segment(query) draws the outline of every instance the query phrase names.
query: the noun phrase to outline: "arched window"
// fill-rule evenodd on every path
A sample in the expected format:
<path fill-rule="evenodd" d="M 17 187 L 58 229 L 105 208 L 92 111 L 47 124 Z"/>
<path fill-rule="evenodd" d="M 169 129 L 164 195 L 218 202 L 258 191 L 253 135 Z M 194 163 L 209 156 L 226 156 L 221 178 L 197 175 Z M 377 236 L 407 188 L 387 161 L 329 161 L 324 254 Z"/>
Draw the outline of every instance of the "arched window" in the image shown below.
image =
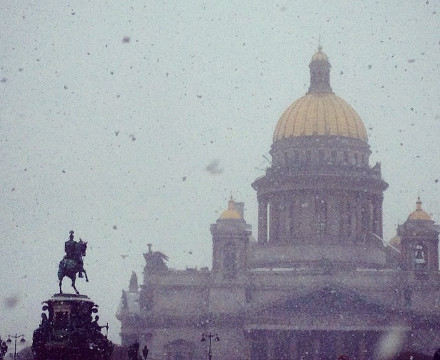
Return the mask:
<path fill-rule="evenodd" d="M 425 248 L 422 243 L 421 245 L 420 243 L 415 245 L 414 249 L 413 260 L 414 266 L 416 270 L 425 268 L 427 264 L 426 252 Z"/>
<path fill-rule="evenodd" d="M 300 160 L 300 157 L 299 152 L 300 151 L 296 150 L 294 152 L 294 158 L 295 164 L 299 164 Z"/>
<path fill-rule="evenodd" d="M 317 197 L 316 200 L 315 205 L 316 219 L 317 231 L 319 239 L 321 239 L 323 235 L 327 232 L 327 204 L 325 200 L 320 197 Z"/>
<path fill-rule="evenodd" d="M 295 204 L 293 203 L 292 202 L 289 206 L 289 232 L 292 237 L 295 233 Z"/>
<path fill-rule="evenodd" d="M 349 164 L 349 153 L 348 151 L 344 151 L 343 156 L 344 154 L 344 162 L 345 164 Z"/>
<path fill-rule="evenodd" d="M 332 150 L 331 152 L 331 156 L 332 160 L 331 159 L 332 164 L 336 164 L 337 160 L 337 152 L 336 150 Z"/>
<path fill-rule="evenodd" d="M 362 205 L 361 208 L 361 232 L 364 233 L 368 232 L 370 229 L 370 224 L 369 213 L 368 209 L 366 205 Z"/>
<path fill-rule="evenodd" d="M 325 153 L 324 149 L 319 149 L 318 154 L 319 159 L 319 163 L 322 164 L 325 162 Z"/>
<path fill-rule="evenodd" d="M 339 221 L 338 232 L 339 237 L 344 237 L 345 234 L 346 236 L 346 230 L 344 229 L 345 223 L 345 214 L 344 203 L 342 202 L 340 202 L 338 206 L 338 217 Z"/>
<path fill-rule="evenodd" d="M 346 205 L 346 232 L 347 236 L 351 236 L 353 235 L 352 222 L 352 211 L 351 207 L 350 202 L 347 202 Z"/>
<path fill-rule="evenodd" d="M 236 277 L 237 267 L 237 259 L 236 255 L 237 251 L 235 244 L 231 243 L 229 243 L 225 245 L 224 250 L 223 261 L 224 277 L 227 278 L 234 278 Z"/>
<path fill-rule="evenodd" d="M 305 159 L 306 166 L 311 166 L 312 158 L 312 154 L 311 150 L 307 150 L 306 153 L 306 161 Z"/>
<path fill-rule="evenodd" d="M 379 211 L 377 202 L 375 201 L 373 204 L 372 211 L 373 211 L 372 215 L 373 219 L 373 225 L 372 223 L 373 230 L 376 234 L 377 233 L 380 231 L 379 228 Z"/>

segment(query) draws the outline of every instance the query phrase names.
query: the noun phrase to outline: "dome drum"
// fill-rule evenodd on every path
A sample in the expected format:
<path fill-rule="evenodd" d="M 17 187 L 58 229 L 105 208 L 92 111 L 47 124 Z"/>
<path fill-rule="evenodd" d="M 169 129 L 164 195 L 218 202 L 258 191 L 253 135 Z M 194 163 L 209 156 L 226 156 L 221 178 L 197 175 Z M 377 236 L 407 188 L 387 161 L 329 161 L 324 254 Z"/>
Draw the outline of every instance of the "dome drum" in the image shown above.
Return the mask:
<path fill-rule="evenodd" d="M 272 146 L 270 153 L 272 156 L 272 168 L 293 167 L 301 167 L 301 168 L 321 166 L 346 167 L 351 166 L 356 167 L 369 168 L 369 156 L 371 152 L 367 143 L 361 140 L 336 136 L 311 136 L 295 138 L 288 138 L 275 142 Z"/>
<path fill-rule="evenodd" d="M 258 192 L 258 197 L 270 197 L 279 194 L 286 196 L 292 192 L 305 192 L 333 194 L 338 194 L 341 196 L 348 196 L 352 193 L 365 195 L 372 194 L 382 197 L 382 193 L 389 186 L 382 179 L 379 173 L 372 169 L 347 172 L 339 171 L 333 168 L 321 168 L 315 171 L 306 169 L 291 171 L 278 170 L 270 169 L 267 175 L 257 179 L 252 185 Z"/>
<path fill-rule="evenodd" d="M 345 268 L 349 267 L 356 268 L 380 268 L 384 267 L 386 260 L 386 255 L 384 249 L 376 246 L 368 246 L 361 244 L 357 245 L 353 244 L 348 245 L 323 244 L 317 248 L 315 244 L 306 244 L 299 246 L 279 246 L 275 248 L 267 246 L 256 246 L 253 258 L 249 260 L 252 268 L 269 268 L 273 267 L 280 268 L 304 268 L 317 269 L 322 267 L 339 264 L 338 268 Z"/>

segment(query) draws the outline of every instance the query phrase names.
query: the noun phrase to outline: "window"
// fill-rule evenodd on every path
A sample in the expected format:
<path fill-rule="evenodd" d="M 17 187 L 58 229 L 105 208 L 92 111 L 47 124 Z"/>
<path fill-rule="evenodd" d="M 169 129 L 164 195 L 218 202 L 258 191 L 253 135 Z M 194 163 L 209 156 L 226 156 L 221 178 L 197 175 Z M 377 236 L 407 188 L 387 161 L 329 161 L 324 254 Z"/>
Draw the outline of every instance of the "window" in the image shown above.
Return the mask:
<path fill-rule="evenodd" d="M 372 209 L 373 211 L 372 217 L 373 215 L 373 231 L 376 233 L 378 231 L 379 225 L 379 221 L 378 206 L 375 202 Z"/>
<path fill-rule="evenodd" d="M 291 203 L 289 207 L 289 232 L 291 236 L 294 235 L 295 231 L 295 204 L 293 203 Z"/>
<path fill-rule="evenodd" d="M 319 157 L 319 163 L 322 164 L 324 163 L 325 159 L 325 153 L 323 149 L 319 149 L 319 153 L 318 151 Z"/>
<path fill-rule="evenodd" d="M 349 202 L 347 202 L 346 205 L 346 232 L 348 236 L 351 236 L 353 232 L 352 231 L 352 217 L 351 206 Z"/>
<path fill-rule="evenodd" d="M 225 278 L 234 278 L 236 277 L 237 265 L 237 261 L 236 254 L 237 250 L 235 244 L 231 243 L 225 245 L 224 249 L 223 264 L 224 274 Z"/>
<path fill-rule="evenodd" d="M 369 231 L 370 224 L 369 213 L 368 209 L 366 205 L 362 205 L 361 210 L 361 231 L 364 233 Z"/>
<path fill-rule="evenodd" d="M 327 204 L 325 200 L 320 197 L 317 197 L 316 200 L 316 208 L 315 206 L 316 212 L 316 220 L 318 236 L 321 239 L 323 235 L 327 232 Z"/>
<path fill-rule="evenodd" d="M 415 269 L 422 269 L 426 267 L 427 263 L 425 247 L 421 244 L 420 243 L 415 245 L 414 250 L 414 261 L 413 259 Z"/>
<path fill-rule="evenodd" d="M 306 151 L 306 165 L 309 166 L 311 165 L 311 156 L 312 158 L 311 154 L 312 155 L 310 150 Z"/>

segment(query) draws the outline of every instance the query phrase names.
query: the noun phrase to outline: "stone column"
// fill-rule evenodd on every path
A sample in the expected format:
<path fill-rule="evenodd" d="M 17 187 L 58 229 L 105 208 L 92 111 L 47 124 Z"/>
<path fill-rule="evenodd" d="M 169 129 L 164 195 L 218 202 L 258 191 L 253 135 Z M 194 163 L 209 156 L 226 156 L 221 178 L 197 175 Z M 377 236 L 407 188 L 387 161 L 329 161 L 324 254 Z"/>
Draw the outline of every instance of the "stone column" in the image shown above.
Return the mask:
<path fill-rule="evenodd" d="M 313 360 L 320 360 L 320 343 L 321 345 L 320 339 L 320 335 L 319 332 L 313 340 L 312 350 L 313 352 Z"/>
<path fill-rule="evenodd" d="M 252 346 L 253 340 L 251 336 L 249 331 L 244 331 L 243 333 L 244 343 L 241 350 L 242 352 L 242 358 L 246 359 L 247 360 L 251 360 L 252 356 Z"/>
<path fill-rule="evenodd" d="M 383 235 L 383 214 L 382 210 L 383 206 L 383 197 L 380 197 L 380 198 L 377 203 L 378 222 L 378 231 L 377 233 L 382 239 Z"/>
<path fill-rule="evenodd" d="M 266 335 L 267 353 L 267 360 L 274 360 L 276 359 L 275 348 L 274 344 L 275 345 L 273 336 L 271 333 L 267 333 Z"/>
<path fill-rule="evenodd" d="M 367 351 L 366 346 L 365 334 L 360 334 L 359 343 L 358 360 L 365 360 L 367 359 L 366 354 L 367 356 L 366 351 Z"/>
<path fill-rule="evenodd" d="M 335 359 L 336 359 L 341 355 L 343 355 L 344 342 L 343 339 L 343 333 L 339 331 L 337 331 L 336 334 L 336 345 L 335 349 L 336 349 Z"/>
<path fill-rule="evenodd" d="M 268 203 L 266 199 L 259 198 L 258 201 L 258 242 L 261 243 L 266 243 L 267 241 L 268 219 Z"/>
<path fill-rule="evenodd" d="M 297 334 L 293 333 L 291 337 L 291 340 L 289 346 L 288 355 L 288 359 L 291 360 L 297 360 L 298 358 L 298 339 Z"/>
<path fill-rule="evenodd" d="M 280 202 L 278 197 L 273 197 L 269 203 L 269 237 L 268 241 L 274 244 L 278 244 L 280 241 L 281 230 L 280 227 Z"/>

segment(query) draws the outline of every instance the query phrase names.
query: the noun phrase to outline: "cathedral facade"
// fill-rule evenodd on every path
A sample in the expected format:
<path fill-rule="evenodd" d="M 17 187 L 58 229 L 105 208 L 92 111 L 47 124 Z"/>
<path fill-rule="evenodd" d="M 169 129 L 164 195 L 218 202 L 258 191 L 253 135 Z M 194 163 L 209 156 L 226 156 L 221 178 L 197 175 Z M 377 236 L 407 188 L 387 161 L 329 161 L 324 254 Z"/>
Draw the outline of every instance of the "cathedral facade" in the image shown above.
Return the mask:
<path fill-rule="evenodd" d="M 330 84 L 330 61 L 320 47 L 310 61 L 310 86 L 307 93 L 287 108 L 276 125 L 271 150 L 272 162 L 266 173 L 252 184 L 258 198 L 258 240 L 253 237 L 243 213 L 244 204 L 230 200 L 226 209 L 211 227 L 212 241 L 212 269 L 170 270 L 166 264 L 167 256 L 150 248 L 144 255 L 146 262 L 141 285 L 133 272 L 128 291 L 123 291 L 117 317 L 121 322 L 122 345 L 128 345 L 137 340 L 150 348 L 149 359 L 188 360 L 209 358 L 251 360 L 337 359 L 341 354 L 357 360 L 388 358 L 406 350 L 431 355 L 440 347 L 440 279 L 438 253 L 438 227 L 424 210 L 419 198 L 415 210 L 397 230 L 397 236 L 388 244 L 382 240 L 382 209 L 383 195 L 388 185 L 382 178 L 380 164 L 369 165 L 370 150 L 366 130 L 360 117 L 350 105 L 332 91 Z"/>

